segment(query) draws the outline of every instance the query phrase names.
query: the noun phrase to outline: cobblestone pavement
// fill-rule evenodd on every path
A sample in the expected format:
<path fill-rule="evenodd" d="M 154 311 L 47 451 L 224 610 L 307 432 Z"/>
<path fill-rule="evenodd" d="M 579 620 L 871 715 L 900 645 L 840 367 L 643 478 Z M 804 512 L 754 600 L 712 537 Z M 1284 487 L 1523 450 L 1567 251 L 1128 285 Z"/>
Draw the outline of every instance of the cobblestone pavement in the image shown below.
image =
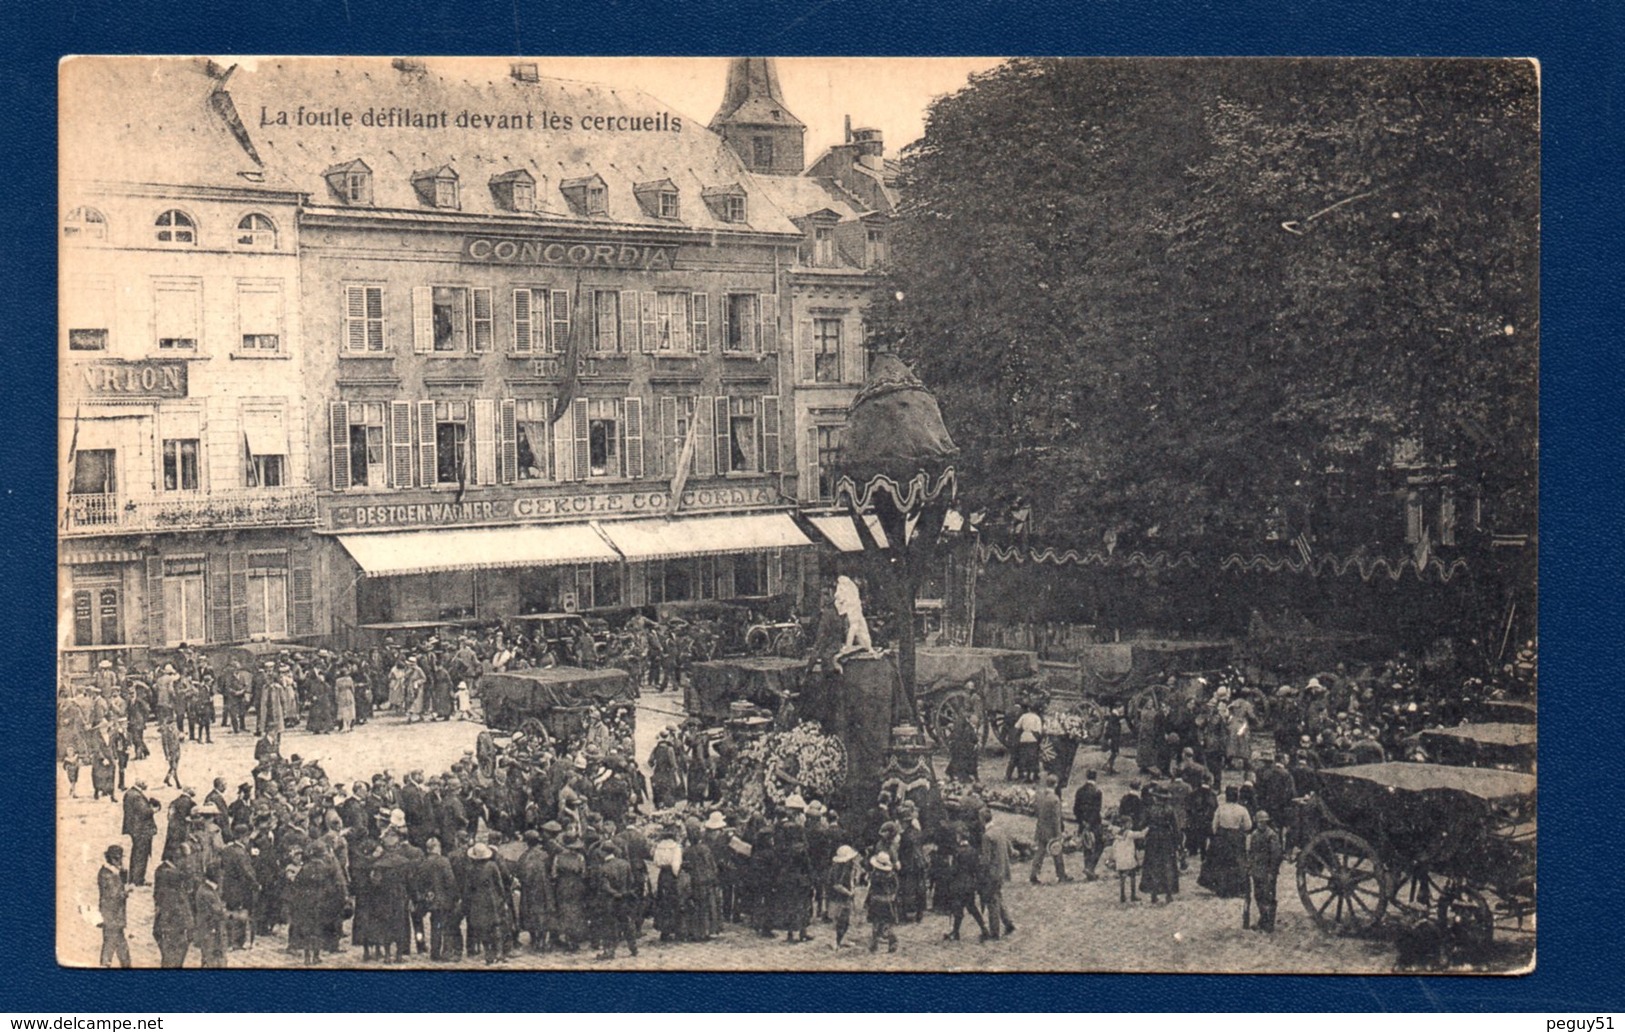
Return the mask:
<path fill-rule="evenodd" d="M 1317 931 L 1299 905 L 1290 865 L 1282 868 L 1278 930 L 1270 936 L 1241 929 L 1241 900 L 1220 900 L 1195 885 L 1196 862 L 1182 879 L 1183 891 L 1171 905 L 1120 904 L 1114 876 L 1091 882 L 1057 883 L 1048 869 L 1040 886 L 1029 885 L 1023 867 L 1006 890 L 1006 901 L 1019 929 L 1005 940 L 981 944 L 968 916 L 962 942 L 944 942 L 948 919 L 937 914 L 898 929 L 899 951 L 867 952 L 868 926 L 857 924 L 847 938 L 858 946 L 834 951 L 832 925 L 815 924 L 812 943 L 793 944 L 758 937 L 742 925 L 729 926 L 714 942 L 661 946 L 647 923 L 639 957 L 599 962 L 591 952 L 515 956 L 501 969 L 726 970 L 1310 972 L 1377 973 L 1391 971 L 1395 952 L 1388 942 L 1333 937 Z M 89 771 L 81 773 L 79 799 L 68 798 L 66 777 L 58 770 L 58 962 L 72 966 L 96 965 L 101 935 L 79 912 L 95 906 L 95 874 L 105 845 L 119 841 L 121 807 L 89 800 Z M 472 745 L 479 725 L 462 722 L 405 725 L 385 713 L 350 734 L 315 736 L 296 730 L 285 737 L 284 752 L 320 761 L 331 776 L 348 781 L 379 771 L 442 770 Z M 186 745 L 180 769 L 201 798 L 215 775 L 225 776 L 233 791 L 252 767 L 253 736 L 216 733 L 214 745 Z M 130 899 L 128 938 L 137 966 L 156 966 L 150 888 L 138 888 Z M 671 695 L 647 698 L 639 711 L 638 757 L 646 757 L 658 729 L 681 718 L 680 701 Z M 280 936 L 227 956 L 230 966 L 287 967 L 299 965 Z M 128 778 L 143 777 L 165 807 L 177 792 L 162 786 L 164 763 L 156 756 L 131 765 Z M 1120 759 L 1117 774 L 1101 776 L 1108 806 L 1126 789 L 1133 765 Z M 1000 813 L 994 819 L 1019 835 L 1031 833 L 1032 818 Z M 324 958 L 324 967 L 361 967 L 358 948 Z M 1076 780 L 1102 757 L 1087 748 L 1080 750 Z M 983 775 L 990 780 L 1003 776 L 1003 759 L 984 757 Z M 459 966 L 485 968 L 478 957 Z"/>

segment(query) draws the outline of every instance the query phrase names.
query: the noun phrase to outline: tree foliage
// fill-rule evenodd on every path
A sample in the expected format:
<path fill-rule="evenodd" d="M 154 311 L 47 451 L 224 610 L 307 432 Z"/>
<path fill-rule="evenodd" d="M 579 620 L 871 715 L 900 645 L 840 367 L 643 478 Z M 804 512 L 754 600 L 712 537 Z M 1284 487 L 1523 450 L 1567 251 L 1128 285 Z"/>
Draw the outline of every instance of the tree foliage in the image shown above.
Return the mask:
<path fill-rule="evenodd" d="M 932 105 L 923 139 L 906 153 L 892 273 L 903 299 L 875 313 L 900 334 L 899 349 L 940 399 L 972 500 L 994 505 L 1019 494 L 1035 500 L 1034 531 L 1073 541 L 1098 541 L 1103 532 L 1182 543 L 1256 540 L 1271 511 L 1311 514 L 1324 507 L 1326 470 L 1379 467 L 1397 440 L 1414 438 L 1523 531 L 1533 522 L 1536 422 L 1538 187 L 1538 98 L 1533 66 L 1499 61 L 1144 61 L 1013 60 Z"/>

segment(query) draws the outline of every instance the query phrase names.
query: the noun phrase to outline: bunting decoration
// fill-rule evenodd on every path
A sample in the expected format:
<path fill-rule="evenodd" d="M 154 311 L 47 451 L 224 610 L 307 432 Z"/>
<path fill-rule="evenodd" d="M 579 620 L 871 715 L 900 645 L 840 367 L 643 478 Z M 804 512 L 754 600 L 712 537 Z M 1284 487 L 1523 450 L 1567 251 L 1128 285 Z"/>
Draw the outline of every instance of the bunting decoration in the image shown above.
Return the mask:
<path fill-rule="evenodd" d="M 1432 554 L 1419 561 L 1415 555 L 1395 559 L 1381 556 L 1353 555 L 1340 559 L 1334 556 L 1305 554 L 1305 542 L 1295 542 L 1299 557 L 1279 558 L 1258 554 L 1233 553 L 1218 561 L 1218 570 L 1248 573 L 1257 572 L 1306 574 L 1317 578 L 1327 576 L 1342 577 L 1353 571 L 1366 583 L 1381 573 L 1396 582 L 1409 572 L 1421 580 L 1433 573 L 1443 583 L 1450 583 L 1456 576 L 1470 572 L 1469 562 L 1459 557 L 1448 562 Z M 1196 570 L 1205 565 L 1189 552 L 1173 554 L 1164 551 L 1149 554 L 1138 551 L 1123 555 L 1100 551 L 1058 550 L 1054 548 L 1028 548 L 982 543 L 975 547 L 980 561 L 1020 565 L 1093 566 L 1105 569 L 1141 568 L 1148 571 L 1185 569 Z"/>
<path fill-rule="evenodd" d="M 838 505 L 844 502 L 861 512 L 867 512 L 877 492 L 885 491 L 898 511 L 913 512 L 923 503 L 934 501 L 945 493 L 950 501 L 957 496 L 957 478 L 954 470 L 950 465 L 932 485 L 928 474 L 922 470 L 903 484 L 884 474 L 875 475 L 861 489 L 850 476 L 842 475 L 835 485 L 834 500 Z"/>

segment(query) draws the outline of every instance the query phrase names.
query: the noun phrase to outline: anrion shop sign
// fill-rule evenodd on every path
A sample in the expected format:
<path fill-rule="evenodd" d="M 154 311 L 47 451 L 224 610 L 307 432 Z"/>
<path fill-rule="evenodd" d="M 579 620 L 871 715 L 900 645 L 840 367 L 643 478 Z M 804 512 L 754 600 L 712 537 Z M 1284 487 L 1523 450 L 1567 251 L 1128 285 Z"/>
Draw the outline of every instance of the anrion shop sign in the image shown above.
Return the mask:
<path fill-rule="evenodd" d="M 183 398 L 187 396 L 187 365 L 180 361 L 125 361 L 105 360 L 87 363 L 79 367 L 79 378 L 86 397 L 102 399 L 123 398 Z"/>
<path fill-rule="evenodd" d="M 485 236 L 464 237 L 461 256 L 467 262 L 545 267 L 560 267 L 638 270 L 668 270 L 672 268 L 677 246 L 670 244 L 639 244 L 620 242 L 570 242 Z"/>
<path fill-rule="evenodd" d="M 668 491 L 644 490 L 588 494 L 536 494 L 474 500 L 403 500 L 370 504 L 334 506 L 329 510 L 332 524 L 336 529 L 389 528 L 397 529 L 496 523 L 550 522 L 608 517 L 665 515 L 673 512 Z M 763 507 L 775 504 L 775 491 L 769 484 L 723 485 L 685 489 L 679 511 L 683 516 Z"/>

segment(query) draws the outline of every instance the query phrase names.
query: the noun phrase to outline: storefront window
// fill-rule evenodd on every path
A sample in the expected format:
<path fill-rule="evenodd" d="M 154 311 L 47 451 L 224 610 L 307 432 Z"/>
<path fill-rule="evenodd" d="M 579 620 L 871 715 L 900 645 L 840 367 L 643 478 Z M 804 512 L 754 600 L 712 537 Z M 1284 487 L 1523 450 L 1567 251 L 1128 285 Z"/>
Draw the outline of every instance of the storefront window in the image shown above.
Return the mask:
<path fill-rule="evenodd" d="M 623 568 L 617 563 L 599 563 L 592 566 L 593 595 L 592 606 L 600 608 L 608 608 L 617 607 L 623 604 Z"/>
<path fill-rule="evenodd" d="M 247 593 L 249 633 L 252 638 L 282 639 L 288 636 L 288 561 L 286 552 L 250 553 L 247 575 Z"/>
<path fill-rule="evenodd" d="M 745 555 L 735 556 L 733 562 L 733 587 L 732 596 L 737 597 L 754 597 L 767 595 L 767 558 L 765 554 L 756 553 Z"/>
<path fill-rule="evenodd" d="M 164 559 L 163 610 L 166 643 L 172 646 L 187 642 L 195 644 L 205 642 L 205 605 L 204 560 L 200 557 Z"/>

